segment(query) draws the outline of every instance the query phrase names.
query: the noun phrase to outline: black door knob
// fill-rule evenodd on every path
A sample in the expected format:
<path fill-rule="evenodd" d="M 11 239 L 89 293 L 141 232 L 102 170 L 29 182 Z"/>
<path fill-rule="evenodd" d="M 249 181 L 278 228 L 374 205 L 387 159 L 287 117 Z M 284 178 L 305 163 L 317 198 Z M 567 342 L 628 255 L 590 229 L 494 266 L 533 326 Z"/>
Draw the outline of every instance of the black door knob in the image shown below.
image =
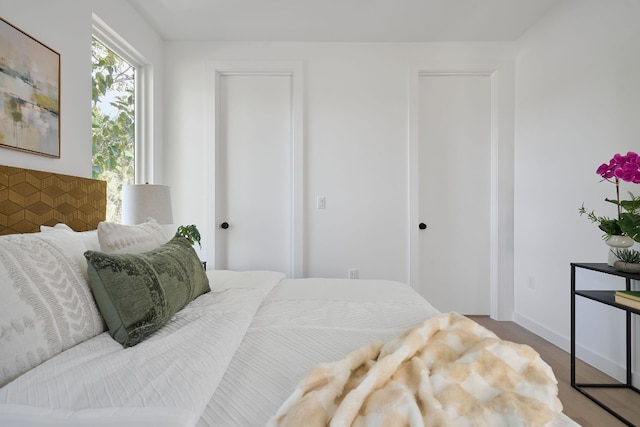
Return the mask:
<path fill-rule="evenodd" d="M 225 229 L 225 230 L 229 228 L 229 224 L 226 222 L 224 222 L 220 224 L 220 228 Z"/>
<path fill-rule="evenodd" d="M 427 228 L 427 225 L 424 223 L 420 223 L 419 225 L 419 229 L 422 230 L 423 230 Z"/>

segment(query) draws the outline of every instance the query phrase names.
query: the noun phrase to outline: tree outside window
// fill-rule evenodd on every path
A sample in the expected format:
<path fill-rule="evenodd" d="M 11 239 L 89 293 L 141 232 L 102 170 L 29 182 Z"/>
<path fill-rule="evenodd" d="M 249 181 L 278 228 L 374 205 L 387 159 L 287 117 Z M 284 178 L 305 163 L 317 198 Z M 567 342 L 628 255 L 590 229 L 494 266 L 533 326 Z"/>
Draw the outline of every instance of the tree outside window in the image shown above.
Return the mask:
<path fill-rule="evenodd" d="M 122 185 L 134 184 L 135 146 L 135 68 L 95 38 L 92 41 L 92 110 L 93 178 L 107 181 L 107 221 L 120 222 L 122 217 L 121 206 Z"/>

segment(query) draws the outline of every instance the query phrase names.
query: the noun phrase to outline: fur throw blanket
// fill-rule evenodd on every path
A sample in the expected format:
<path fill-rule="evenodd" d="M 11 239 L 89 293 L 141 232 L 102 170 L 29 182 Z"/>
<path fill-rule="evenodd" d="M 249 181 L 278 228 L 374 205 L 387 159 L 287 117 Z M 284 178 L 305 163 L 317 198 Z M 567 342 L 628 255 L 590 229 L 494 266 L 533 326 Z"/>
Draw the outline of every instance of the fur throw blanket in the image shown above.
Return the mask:
<path fill-rule="evenodd" d="M 494 334 L 473 321 L 454 312 L 433 317 L 386 344 L 371 344 L 353 351 L 344 359 L 333 363 L 321 364 L 310 371 L 270 421 L 269 426 L 288 427 L 438 426 L 544 426 L 552 423 L 562 406 L 557 396 L 557 382 L 551 369 L 531 347 L 501 340 Z"/>

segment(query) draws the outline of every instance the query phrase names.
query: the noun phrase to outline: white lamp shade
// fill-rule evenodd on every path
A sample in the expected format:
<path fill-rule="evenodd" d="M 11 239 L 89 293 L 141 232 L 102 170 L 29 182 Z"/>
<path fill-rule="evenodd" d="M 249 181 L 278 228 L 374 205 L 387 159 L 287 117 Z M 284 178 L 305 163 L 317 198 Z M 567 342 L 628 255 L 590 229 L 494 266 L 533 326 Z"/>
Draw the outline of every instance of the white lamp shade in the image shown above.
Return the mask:
<path fill-rule="evenodd" d="M 152 217 L 160 224 L 173 224 L 171 199 L 169 187 L 164 185 L 141 184 L 139 185 L 124 185 L 122 196 L 122 223 L 131 225 L 143 223 L 147 218 Z"/>

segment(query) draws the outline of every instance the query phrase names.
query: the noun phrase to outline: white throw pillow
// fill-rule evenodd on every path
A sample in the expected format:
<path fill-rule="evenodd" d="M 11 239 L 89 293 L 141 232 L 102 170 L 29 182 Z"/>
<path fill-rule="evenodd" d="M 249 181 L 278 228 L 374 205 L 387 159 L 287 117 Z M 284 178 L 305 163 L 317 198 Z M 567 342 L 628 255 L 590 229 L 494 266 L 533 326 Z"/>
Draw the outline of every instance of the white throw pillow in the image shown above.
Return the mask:
<path fill-rule="evenodd" d="M 116 254 L 129 253 L 140 253 L 149 251 L 157 248 L 169 241 L 160 225 L 152 218 L 147 218 L 146 222 L 136 225 L 126 225 L 110 222 L 103 222 L 99 223 L 97 231 L 101 252 Z"/>
<path fill-rule="evenodd" d="M 67 225 L 63 223 L 59 223 L 52 227 L 44 225 L 40 226 L 40 231 L 44 233 L 49 232 L 59 231 L 63 231 L 71 233 L 82 241 L 85 246 L 86 250 L 100 251 L 100 246 L 97 235 L 97 230 L 93 230 L 87 231 L 77 232 Z"/>
<path fill-rule="evenodd" d="M 105 326 L 86 279 L 86 262 L 83 255 L 86 249 L 83 242 L 71 233 L 58 231 L 42 233 L 19 234 L 0 236 L 0 387 L 25 372 L 59 353 L 104 331 Z"/>

